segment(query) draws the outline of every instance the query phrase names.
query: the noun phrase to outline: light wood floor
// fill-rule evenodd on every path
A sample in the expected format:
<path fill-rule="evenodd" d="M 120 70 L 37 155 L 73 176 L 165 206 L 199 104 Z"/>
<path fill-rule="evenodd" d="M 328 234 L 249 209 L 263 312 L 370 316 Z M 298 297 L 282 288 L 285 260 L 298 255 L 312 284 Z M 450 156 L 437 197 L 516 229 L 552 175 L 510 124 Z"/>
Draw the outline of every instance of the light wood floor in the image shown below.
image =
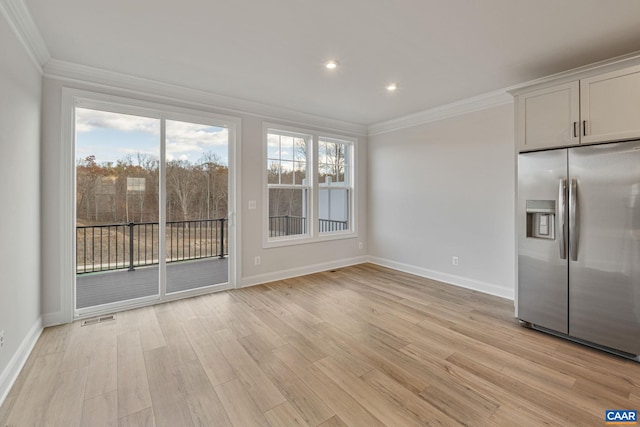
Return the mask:
<path fill-rule="evenodd" d="M 0 412 L 0 425 L 21 426 L 139 426 L 344 426 L 495 425 L 502 426 L 567 425 L 603 426 L 605 409 L 640 409 L 640 364 L 520 327 L 513 318 L 512 302 L 364 263 L 359 266 L 119 313 L 115 321 L 84 327 L 77 323 L 46 329 Z"/>

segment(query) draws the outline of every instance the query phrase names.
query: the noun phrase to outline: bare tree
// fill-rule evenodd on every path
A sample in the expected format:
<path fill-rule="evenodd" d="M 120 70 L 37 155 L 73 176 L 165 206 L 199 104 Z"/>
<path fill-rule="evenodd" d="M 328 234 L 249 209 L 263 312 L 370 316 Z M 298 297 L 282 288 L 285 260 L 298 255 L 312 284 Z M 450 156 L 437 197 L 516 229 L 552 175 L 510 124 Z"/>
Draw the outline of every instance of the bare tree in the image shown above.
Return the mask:
<path fill-rule="evenodd" d="M 188 220 L 191 204 L 193 197 L 197 192 L 197 180 L 194 180 L 193 167 L 188 161 L 180 160 L 173 160 L 167 163 L 166 179 L 167 185 L 167 190 L 170 195 L 173 195 L 181 210 L 183 220 Z"/>

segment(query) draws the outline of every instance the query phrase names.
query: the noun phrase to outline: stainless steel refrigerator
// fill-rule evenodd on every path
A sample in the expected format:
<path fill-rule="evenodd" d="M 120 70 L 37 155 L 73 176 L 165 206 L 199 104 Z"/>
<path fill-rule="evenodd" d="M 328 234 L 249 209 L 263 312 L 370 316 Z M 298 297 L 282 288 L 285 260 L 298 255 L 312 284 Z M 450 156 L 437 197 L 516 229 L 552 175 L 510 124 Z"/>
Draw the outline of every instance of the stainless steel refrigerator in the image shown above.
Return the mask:
<path fill-rule="evenodd" d="M 518 316 L 526 325 L 620 353 L 640 361 L 640 241 L 640 141 L 632 141 L 519 154 L 518 160 Z"/>

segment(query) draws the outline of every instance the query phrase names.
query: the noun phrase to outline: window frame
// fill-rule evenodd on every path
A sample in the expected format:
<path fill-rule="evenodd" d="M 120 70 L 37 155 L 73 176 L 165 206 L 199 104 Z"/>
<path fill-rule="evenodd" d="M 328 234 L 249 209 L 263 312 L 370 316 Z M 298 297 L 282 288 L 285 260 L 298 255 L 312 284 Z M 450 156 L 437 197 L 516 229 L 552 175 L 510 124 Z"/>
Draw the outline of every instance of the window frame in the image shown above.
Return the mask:
<path fill-rule="evenodd" d="M 357 228 L 357 189 L 356 180 L 357 138 L 309 129 L 267 122 L 263 122 L 263 154 L 262 158 L 263 180 L 263 203 L 262 222 L 263 248 L 271 248 L 358 237 Z M 269 188 L 303 188 L 298 185 L 276 184 L 268 184 L 268 136 L 271 132 L 291 136 L 309 136 L 307 151 L 307 186 L 308 190 L 307 203 L 307 234 L 288 236 L 271 237 L 269 227 Z M 319 219 L 319 189 L 325 185 L 318 182 L 319 172 L 318 152 L 320 140 L 324 141 L 335 142 L 347 145 L 349 152 L 349 156 L 345 156 L 345 162 L 349 162 L 349 170 L 344 172 L 349 175 L 349 185 L 336 188 L 346 188 L 349 193 L 348 208 L 349 228 L 345 230 L 326 232 L 320 232 Z"/>
<path fill-rule="evenodd" d="M 318 153 L 320 148 L 320 142 L 327 142 L 345 145 L 344 160 L 344 165 L 345 169 L 343 173 L 345 185 L 327 185 L 319 179 L 320 172 L 319 168 L 320 160 L 319 155 L 317 155 L 318 163 L 315 170 L 318 183 L 318 187 L 317 196 L 320 197 L 320 189 L 342 189 L 346 191 L 348 196 L 347 213 L 348 228 L 345 230 L 330 231 L 322 232 L 318 229 L 318 236 L 332 236 L 344 234 L 349 234 L 353 232 L 354 224 L 354 209 L 355 187 L 354 183 L 355 177 L 354 173 L 355 143 L 351 140 L 343 138 L 329 137 L 323 133 L 319 135 L 316 147 L 316 153 Z M 320 204 L 318 200 L 318 228 L 320 228 L 319 222 L 320 218 L 319 210 Z"/>
<path fill-rule="evenodd" d="M 269 241 L 285 241 L 309 238 L 310 236 L 312 216 L 311 207 L 311 202 L 313 183 L 313 179 L 309 176 L 309 172 L 312 168 L 313 160 L 312 150 L 313 144 L 313 137 L 311 134 L 302 132 L 294 132 L 290 130 L 285 130 L 268 128 L 265 135 L 265 156 L 263 166 L 266 184 L 266 231 Z M 306 145 L 305 161 L 306 165 L 306 184 L 296 184 L 294 179 L 294 183 L 290 184 L 274 183 L 268 183 L 268 176 L 269 162 L 271 159 L 268 153 L 268 137 L 271 133 L 288 137 L 305 139 Z M 274 237 L 270 236 L 269 228 L 270 194 L 270 189 L 295 190 L 302 190 L 307 192 L 303 209 L 307 213 L 306 218 L 306 228 L 305 233 L 285 236 Z M 279 161 L 282 162 L 282 155 L 280 152 Z M 295 172 L 295 165 L 293 169 Z"/>

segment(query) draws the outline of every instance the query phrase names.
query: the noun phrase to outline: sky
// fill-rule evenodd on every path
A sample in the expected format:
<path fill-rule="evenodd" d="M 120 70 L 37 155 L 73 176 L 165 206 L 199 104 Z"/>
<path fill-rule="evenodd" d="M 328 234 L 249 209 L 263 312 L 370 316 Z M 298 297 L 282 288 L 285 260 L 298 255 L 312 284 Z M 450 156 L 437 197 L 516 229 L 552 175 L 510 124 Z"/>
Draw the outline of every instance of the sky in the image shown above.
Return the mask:
<path fill-rule="evenodd" d="M 95 155 L 95 161 L 99 164 L 106 162 L 116 162 L 128 155 L 132 155 L 135 163 L 137 153 L 148 155 L 155 159 L 160 159 L 160 120 L 151 118 L 80 108 L 76 108 L 76 159 L 83 159 L 91 155 Z M 167 120 L 166 125 L 167 142 L 166 147 L 166 160 L 187 160 L 195 164 L 206 153 L 215 153 L 224 165 L 228 165 L 228 130 L 225 128 L 179 121 Z"/>

